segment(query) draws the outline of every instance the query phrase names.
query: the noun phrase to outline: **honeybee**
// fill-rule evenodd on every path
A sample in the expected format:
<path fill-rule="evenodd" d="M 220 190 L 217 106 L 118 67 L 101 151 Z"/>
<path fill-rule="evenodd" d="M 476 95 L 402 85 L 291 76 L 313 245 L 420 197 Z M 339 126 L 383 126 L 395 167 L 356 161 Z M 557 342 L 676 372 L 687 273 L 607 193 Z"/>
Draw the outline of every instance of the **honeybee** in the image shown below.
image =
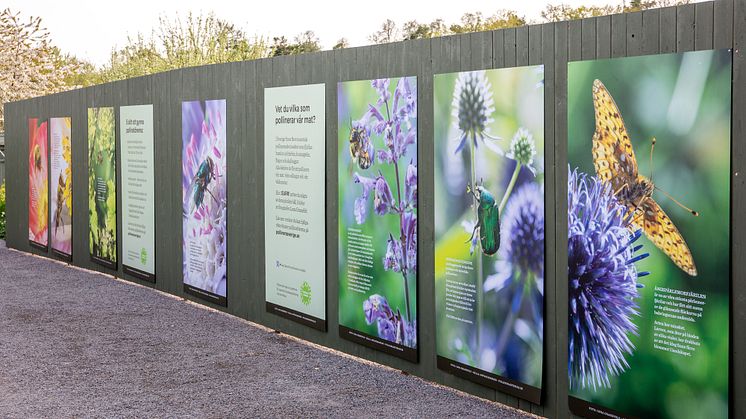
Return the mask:
<path fill-rule="evenodd" d="M 351 123 L 349 142 L 349 149 L 352 160 L 363 170 L 370 168 L 375 159 L 375 151 L 370 140 L 370 133 L 369 129 L 359 122 L 357 121 Z"/>

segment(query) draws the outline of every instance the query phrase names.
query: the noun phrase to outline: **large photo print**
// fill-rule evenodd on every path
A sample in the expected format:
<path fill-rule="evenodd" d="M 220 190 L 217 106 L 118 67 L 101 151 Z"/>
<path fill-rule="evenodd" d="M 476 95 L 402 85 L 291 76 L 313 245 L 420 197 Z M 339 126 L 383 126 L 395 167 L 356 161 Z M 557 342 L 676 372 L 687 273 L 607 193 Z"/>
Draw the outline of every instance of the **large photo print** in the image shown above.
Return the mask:
<path fill-rule="evenodd" d="M 29 141 L 28 169 L 29 183 L 28 230 L 29 241 L 31 245 L 42 250 L 46 250 L 48 243 L 48 195 L 49 191 L 48 178 L 48 129 L 47 121 L 34 118 L 28 119 Z"/>
<path fill-rule="evenodd" d="M 185 292 L 221 305 L 227 305 L 226 284 L 226 228 L 227 224 L 226 151 L 226 100 L 208 100 L 200 101 L 182 102 L 182 200 L 183 232 L 183 279 Z"/>
<path fill-rule="evenodd" d="M 51 177 L 53 184 L 50 196 L 51 202 L 51 249 L 60 257 L 68 259 L 72 256 L 72 164 L 71 121 L 70 117 L 50 118 L 51 156 Z"/>
<path fill-rule="evenodd" d="M 545 248 L 544 243 L 544 80 L 543 65 L 434 75 L 435 255 L 435 290 L 437 368 L 538 404 L 541 399 L 543 349 Z"/>
<path fill-rule="evenodd" d="M 611 415 L 626 417 L 695 418 L 728 417 L 729 397 L 730 168 L 731 86 L 731 52 L 719 50 L 569 63 L 568 70 L 568 200 L 569 360 L 570 408 L 577 414 L 595 417 Z"/>
<path fill-rule="evenodd" d="M 414 362 L 418 359 L 417 346 L 417 261 L 418 257 L 417 230 L 417 85 L 415 76 L 338 83 L 338 134 L 339 156 L 338 164 L 339 210 L 339 312 L 340 336 Z"/>
<path fill-rule="evenodd" d="M 115 270 L 117 263 L 117 228 L 116 153 L 115 122 L 114 108 L 110 107 L 88 108 L 88 190 L 89 212 L 89 252 L 92 260 L 97 263 Z"/>

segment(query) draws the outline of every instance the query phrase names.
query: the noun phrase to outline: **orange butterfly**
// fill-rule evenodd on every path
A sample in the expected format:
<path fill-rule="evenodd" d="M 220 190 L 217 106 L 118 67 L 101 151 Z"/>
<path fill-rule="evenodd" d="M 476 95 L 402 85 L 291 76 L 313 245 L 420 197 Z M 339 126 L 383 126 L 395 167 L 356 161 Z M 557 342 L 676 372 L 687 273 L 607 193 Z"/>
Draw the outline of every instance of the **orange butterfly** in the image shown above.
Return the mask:
<path fill-rule="evenodd" d="M 692 255 L 684 239 L 669 217 L 652 197 L 653 192 L 656 188 L 651 179 L 639 174 L 635 156 L 630 139 L 620 112 L 614 100 L 602 82 L 596 79 L 593 84 L 593 99 L 596 123 L 592 151 L 596 173 L 600 180 L 611 182 L 612 188 L 618 200 L 631 210 L 632 224 L 637 228 L 643 229 L 648 238 L 672 260 L 682 270 L 692 276 L 696 276 L 697 272 Z M 694 215 L 698 214 L 673 200 Z M 653 147 L 656 142 L 653 137 Z"/>

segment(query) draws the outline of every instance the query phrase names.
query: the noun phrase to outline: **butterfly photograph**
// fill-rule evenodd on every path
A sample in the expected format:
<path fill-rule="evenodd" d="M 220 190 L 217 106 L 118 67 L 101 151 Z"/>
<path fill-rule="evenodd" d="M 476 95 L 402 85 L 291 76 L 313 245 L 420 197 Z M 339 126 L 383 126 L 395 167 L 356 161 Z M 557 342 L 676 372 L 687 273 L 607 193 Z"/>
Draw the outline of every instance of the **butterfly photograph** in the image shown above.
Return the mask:
<path fill-rule="evenodd" d="M 728 416 L 728 393 L 730 245 L 731 50 L 715 50 L 572 62 L 568 64 L 567 108 L 568 180 L 568 247 L 569 373 L 571 407 L 574 399 L 637 417 L 687 418 Z"/>

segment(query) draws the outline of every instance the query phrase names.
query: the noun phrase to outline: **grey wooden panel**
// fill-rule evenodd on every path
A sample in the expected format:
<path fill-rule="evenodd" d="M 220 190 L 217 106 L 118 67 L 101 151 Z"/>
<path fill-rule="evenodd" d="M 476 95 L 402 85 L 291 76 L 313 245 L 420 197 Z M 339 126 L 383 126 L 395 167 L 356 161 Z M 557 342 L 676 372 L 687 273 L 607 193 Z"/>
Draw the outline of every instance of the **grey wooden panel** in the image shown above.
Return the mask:
<path fill-rule="evenodd" d="M 677 29 L 676 31 L 677 23 L 677 7 L 668 7 L 666 8 L 660 9 L 660 26 L 659 24 L 660 33 L 659 37 L 660 41 L 660 49 L 661 53 L 672 53 L 676 51 L 677 45 Z"/>
<path fill-rule="evenodd" d="M 631 56 L 640 55 L 642 52 L 643 24 L 642 19 L 642 12 L 626 13 L 627 27 L 627 44 L 626 55 Z"/>
<path fill-rule="evenodd" d="M 554 354 L 556 369 L 552 378 L 555 390 L 555 413 L 558 418 L 568 417 L 567 361 L 568 357 L 567 338 L 568 334 L 567 321 L 568 282 L 567 275 L 567 171 L 567 63 L 570 59 L 567 46 L 570 38 L 569 23 L 562 22 L 555 24 L 554 79 L 554 169 L 555 246 L 554 260 L 555 311 L 551 313 L 557 344 Z"/>
<path fill-rule="evenodd" d="M 627 31 L 626 14 L 617 14 L 611 16 L 611 58 L 621 57 L 626 55 L 626 45 Z"/>
<path fill-rule="evenodd" d="M 494 68 L 501 68 L 505 66 L 504 47 L 504 38 L 505 30 L 492 31 L 493 37 L 493 64 Z"/>
<path fill-rule="evenodd" d="M 708 2 L 704 3 L 697 3 L 695 6 L 695 50 L 703 50 L 712 49 L 714 36 L 713 32 L 714 16 L 714 8 L 712 2 Z"/>
<path fill-rule="evenodd" d="M 642 45 L 641 49 L 643 54 L 657 54 L 660 49 L 660 10 L 656 9 L 648 10 L 642 12 L 643 27 L 642 28 Z"/>
<path fill-rule="evenodd" d="M 512 67 L 516 66 L 517 53 L 516 50 L 516 43 L 517 39 L 516 28 L 504 29 L 503 40 L 504 40 L 503 59 L 503 67 Z"/>
<path fill-rule="evenodd" d="M 492 32 L 479 32 L 471 34 L 466 38 L 469 44 L 470 56 L 469 66 L 464 68 L 475 69 L 482 69 L 493 68 L 493 36 Z M 464 42 L 463 37 L 461 42 Z"/>
<path fill-rule="evenodd" d="M 677 8 L 677 18 L 676 22 L 677 38 L 677 47 L 676 52 L 682 52 L 694 50 L 695 18 L 695 4 L 689 4 Z"/>
<path fill-rule="evenodd" d="M 566 53 L 567 61 L 577 61 L 582 60 L 582 22 L 579 20 L 569 21 L 567 25 L 567 32 Z"/>
<path fill-rule="evenodd" d="M 611 58 L 611 16 L 601 16 L 596 19 L 596 56 L 599 58 Z"/>
<path fill-rule="evenodd" d="M 731 161 L 732 169 L 731 245 L 731 291 L 731 331 L 732 335 L 731 376 L 732 417 L 746 417 L 746 329 L 741 325 L 746 324 L 746 266 L 741 259 L 746 252 L 746 224 L 742 215 L 746 212 L 746 0 L 734 0 L 734 18 L 733 61 L 732 154 Z"/>
<path fill-rule="evenodd" d="M 597 44 L 596 18 L 590 18 L 581 20 L 581 58 L 584 60 L 595 59 L 597 47 L 596 42 Z"/>
<path fill-rule="evenodd" d="M 734 13 L 734 0 L 720 0 L 715 2 L 714 1 L 713 32 L 713 48 L 717 49 L 730 48 L 733 46 L 733 35 L 734 29 L 733 25 Z"/>
<path fill-rule="evenodd" d="M 528 65 L 528 61 L 529 33 L 527 26 L 524 26 L 516 28 L 516 66 L 524 66 Z"/>
<path fill-rule="evenodd" d="M 535 65 L 542 64 L 544 61 L 543 45 L 544 39 L 544 25 L 533 25 L 528 27 L 529 37 L 529 42 L 527 50 L 528 52 L 528 65 Z"/>
<path fill-rule="evenodd" d="M 554 256 L 556 244 L 556 230 L 552 228 L 556 215 L 555 189 L 556 175 L 555 156 L 556 142 L 555 119 L 555 85 L 556 63 L 554 59 L 555 53 L 555 24 L 545 24 L 541 25 L 542 47 L 540 60 L 544 65 L 544 126 L 545 148 L 544 152 L 545 182 L 545 247 L 546 251 L 545 260 L 545 271 L 548 275 L 544 279 L 545 315 L 544 328 L 544 365 L 543 383 L 544 405 L 534 405 L 532 413 L 549 417 L 557 417 L 558 413 L 556 408 L 558 391 L 554 378 L 558 372 L 558 365 L 556 357 L 557 348 L 563 341 L 561 336 L 557 334 L 556 323 L 555 319 L 557 311 L 555 271 L 556 271 L 556 261 Z"/>

